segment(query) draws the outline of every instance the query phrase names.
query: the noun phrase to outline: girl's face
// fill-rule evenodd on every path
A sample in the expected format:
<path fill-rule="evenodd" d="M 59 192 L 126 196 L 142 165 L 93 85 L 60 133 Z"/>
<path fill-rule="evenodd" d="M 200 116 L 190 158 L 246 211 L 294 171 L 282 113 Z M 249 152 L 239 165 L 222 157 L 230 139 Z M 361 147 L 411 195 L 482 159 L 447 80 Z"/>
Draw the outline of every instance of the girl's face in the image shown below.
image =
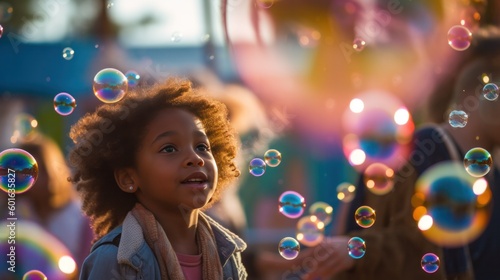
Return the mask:
<path fill-rule="evenodd" d="M 217 184 L 218 169 L 210 148 L 210 144 L 200 120 L 190 112 L 179 108 L 169 108 L 161 111 L 152 120 L 146 128 L 146 133 L 138 149 L 136 156 L 136 165 L 134 169 L 135 183 L 138 188 L 136 194 L 139 201 L 150 209 L 158 209 L 174 211 L 200 208 L 207 204 L 214 192 Z"/>

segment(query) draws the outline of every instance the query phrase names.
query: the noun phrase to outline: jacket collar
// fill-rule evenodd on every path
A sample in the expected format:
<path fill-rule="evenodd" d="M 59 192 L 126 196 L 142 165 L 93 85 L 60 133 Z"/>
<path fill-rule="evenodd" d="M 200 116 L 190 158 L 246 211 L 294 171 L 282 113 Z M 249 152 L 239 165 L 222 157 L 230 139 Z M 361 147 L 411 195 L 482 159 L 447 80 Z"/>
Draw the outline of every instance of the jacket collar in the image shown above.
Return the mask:
<path fill-rule="evenodd" d="M 94 244 L 92 251 L 99 246 L 105 243 L 112 243 L 114 238 L 121 233 L 120 244 L 119 242 L 117 258 L 118 263 L 130 265 L 138 271 L 140 264 L 135 261 L 140 249 L 146 242 L 144 239 L 142 229 L 133 215 L 129 212 L 124 220 L 123 224 L 112 231 Z M 200 211 L 199 214 L 209 222 L 215 237 L 219 256 L 221 263 L 224 266 L 233 253 L 237 252 L 241 252 L 246 249 L 246 243 L 239 237 L 219 224 L 207 215 Z"/>

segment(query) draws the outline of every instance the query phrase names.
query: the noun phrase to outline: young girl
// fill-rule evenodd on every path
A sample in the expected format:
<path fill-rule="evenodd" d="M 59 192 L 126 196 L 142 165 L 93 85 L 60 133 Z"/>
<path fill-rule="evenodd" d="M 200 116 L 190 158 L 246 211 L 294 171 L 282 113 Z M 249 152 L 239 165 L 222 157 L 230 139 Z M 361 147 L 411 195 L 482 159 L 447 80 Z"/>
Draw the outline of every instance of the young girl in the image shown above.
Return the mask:
<path fill-rule="evenodd" d="M 85 115 L 71 130 L 70 136 L 76 144 L 68 156 L 75 173 L 72 178 L 83 198 L 83 210 L 91 217 L 95 233 L 98 239 L 84 263 L 80 279 L 246 279 L 246 272 L 241 262 L 240 254 L 247 246 L 242 240 L 200 211 L 216 201 L 226 186 L 240 174 L 233 161 L 237 150 L 235 137 L 228 121 L 226 107 L 221 103 L 196 93 L 188 81 L 171 79 L 163 84 L 130 92 L 119 102 L 100 106 L 94 113 Z"/>

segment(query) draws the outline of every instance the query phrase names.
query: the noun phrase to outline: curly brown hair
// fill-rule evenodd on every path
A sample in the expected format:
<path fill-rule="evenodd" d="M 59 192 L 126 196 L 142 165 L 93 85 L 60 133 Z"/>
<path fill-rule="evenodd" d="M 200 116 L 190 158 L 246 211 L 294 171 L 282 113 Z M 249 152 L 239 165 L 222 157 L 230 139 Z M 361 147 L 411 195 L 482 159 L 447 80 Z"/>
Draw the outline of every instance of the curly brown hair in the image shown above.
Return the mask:
<path fill-rule="evenodd" d="M 227 109 L 224 104 L 199 93 L 192 88 L 190 81 L 178 78 L 172 78 L 163 83 L 138 89 L 128 92 L 124 98 L 116 103 L 100 105 L 95 112 L 86 114 L 76 124 L 71 127 L 70 136 L 75 144 L 69 154 L 69 163 L 72 168 L 72 176 L 70 180 L 75 183 L 83 201 L 82 207 L 84 211 L 91 219 L 96 238 L 100 238 L 114 228 L 122 223 L 126 215 L 134 206 L 137 200 L 134 194 L 122 191 L 115 180 L 114 170 L 121 168 L 134 167 L 136 162 L 135 155 L 146 132 L 145 129 L 158 112 L 166 108 L 179 108 L 187 110 L 199 118 L 205 128 L 218 169 L 218 184 L 212 200 L 206 207 L 210 206 L 220 198 L 221 193 L 240 173 L 234 161 L 238 148 L 237 137 L 227 118 Z"/>

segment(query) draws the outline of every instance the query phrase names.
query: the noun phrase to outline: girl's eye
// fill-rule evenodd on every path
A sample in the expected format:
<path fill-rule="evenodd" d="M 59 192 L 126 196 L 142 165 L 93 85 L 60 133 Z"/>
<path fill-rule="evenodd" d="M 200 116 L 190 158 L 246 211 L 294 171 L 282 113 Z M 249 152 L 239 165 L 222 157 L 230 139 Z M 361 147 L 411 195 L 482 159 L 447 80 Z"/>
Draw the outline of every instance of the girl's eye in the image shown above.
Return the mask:
<path fill-rule="evenodd" d="M 164 147 L 161 151 L 168 153 L 172 153 L 176 151 L 176 148 L 173 146 L 169 145 L 169 146 Z"/>
<path fill-rule="evenodd" d="M 210 151 L 210 147 L 206 144 L 199 144 L 197 147 L 198 150 L 201 151 Z"/>

